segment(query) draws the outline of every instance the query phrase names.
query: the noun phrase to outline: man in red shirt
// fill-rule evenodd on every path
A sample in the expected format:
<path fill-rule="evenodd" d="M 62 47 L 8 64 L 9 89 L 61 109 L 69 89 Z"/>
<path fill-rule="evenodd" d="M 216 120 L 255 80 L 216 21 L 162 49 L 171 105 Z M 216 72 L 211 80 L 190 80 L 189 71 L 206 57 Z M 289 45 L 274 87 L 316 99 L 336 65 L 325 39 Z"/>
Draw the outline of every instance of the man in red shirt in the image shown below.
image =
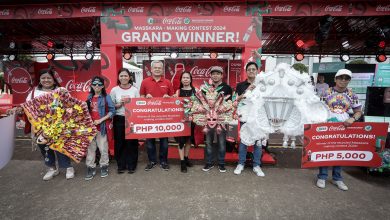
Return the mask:
<path fill-rule="evenodd" d="M 142 81 L 140 91 L 140 96 L 144 98 L 162 97 L 167 98 L 174 94 L 173 88 L 171 82 L 163 77 L 163 61 L 156 60 L 151 62 L 151 69 L 152 75 Z M 156 150 L 155 139 L 146 139 L 146 143 L 149 162 L 145 168 L 146 171 L 149 171 L 157 165 Z M 160 165 L 163 170 L 169 170 L 169 166 L 167 162 L 168 150 L 168 138 L 160 138 L 160 148 L 159 155 Z"/>

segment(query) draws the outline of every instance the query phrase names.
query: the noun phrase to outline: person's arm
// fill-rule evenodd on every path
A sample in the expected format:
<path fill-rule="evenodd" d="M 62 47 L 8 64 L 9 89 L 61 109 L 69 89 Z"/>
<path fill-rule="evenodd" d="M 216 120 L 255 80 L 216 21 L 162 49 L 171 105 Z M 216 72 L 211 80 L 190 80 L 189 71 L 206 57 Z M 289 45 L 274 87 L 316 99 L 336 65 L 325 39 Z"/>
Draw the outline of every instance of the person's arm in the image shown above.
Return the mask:
<path fill-rule="evenodd" d="M 112 102 L 113 100 L 114 106 L 116 109 L 117 109 L 121 107 L 122 105 L 122 103 L 121 102 L 117 103 L 116 96 L 116 90 L 115 88 L 117 87 L 114 87 L 111 91 L 110 95 Z"/>
<path fill-rule="evenodd" d="M 144 84 L 145 81 L 142 81 L 140 89 L 140 97 L 143 98 L 151 98 L 153 97 L 149 94 L 146 94 L 145 82 Z"/>
<path fill-rule="evenodd" d="M 361 108 L 360 107 L 358 108 L 353 109 L 354 114 L 353 114 L 351 118 L 350 118 L 345 121 L 344 120 L 344 125 L 347 127 L 352 125 L 353 123 L 357 121 L 361 118 L 362 114 Z"/>

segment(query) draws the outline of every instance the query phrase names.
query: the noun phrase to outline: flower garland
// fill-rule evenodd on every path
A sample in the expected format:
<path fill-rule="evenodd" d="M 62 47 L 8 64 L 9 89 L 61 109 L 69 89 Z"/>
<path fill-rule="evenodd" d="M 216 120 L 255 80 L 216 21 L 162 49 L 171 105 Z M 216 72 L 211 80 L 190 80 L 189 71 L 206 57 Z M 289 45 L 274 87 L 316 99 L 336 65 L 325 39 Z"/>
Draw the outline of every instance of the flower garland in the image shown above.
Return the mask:
<path fill-rule="evenodd" d="M 38 136 L 37 141 L 40 144 L 46 144 L 52 149 L 66 155 L 78 163 L 85 156 L 88 147 L 97 133 L 97 130 L 90 116 L 86 103 L 70 96 L 69 92 L 63 88 L 58 88 L 52 92 L 35 98 L 21 105 L 22 106 L 32 126 L 33 132 Z"/>

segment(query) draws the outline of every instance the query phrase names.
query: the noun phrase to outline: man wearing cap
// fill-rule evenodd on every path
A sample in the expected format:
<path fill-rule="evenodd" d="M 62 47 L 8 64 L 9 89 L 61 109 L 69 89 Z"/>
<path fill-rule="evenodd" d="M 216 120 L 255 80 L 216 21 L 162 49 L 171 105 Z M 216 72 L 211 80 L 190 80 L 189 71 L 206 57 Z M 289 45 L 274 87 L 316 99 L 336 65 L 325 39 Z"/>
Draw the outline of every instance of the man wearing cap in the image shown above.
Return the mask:
<path fill-rule="evenodd" d="M 221 133 L 219 134 L 216 133 L 216 129 L 210 129 L 206 134 L 206 149 L 205 147 L 206 164 L 202 170 L 206 172 L 213 168 L 213 145 L 214 135 L 218 136 L 217 137 L 218 143 L 218 159 L 219 171 L 222 173 L 226 172 L 225 164 L 226 142 L 226 130 L 222 129 Z M 220 93 L 223 93 L 225 97 L 230 96 L 231 98 L 232 93 L 232 89 L 230 86 L 223 82 L 223 71 L 222 67 L 218 66 L 213 66 L 210 71 L 211 78 L 213 87 L 216 88 L 221 86 Z"/>
<path fill-rule="evenodd" d="M 142 98 L 148 98 L 161 97 L 168 98 L 174 94 L 173 88 L 171 82 L 163 77 L 163 65 L 162 61 L 156 60 L 151 62 L 151 69 L 152 75 L 142 81 L 140 90 L 140 94 Z M 145 168 L 146 171 L 148 171 L 155 167 L 157 164 L 156 152 L 155 139 L 146 139 L 146 143 L 147 151 L 149 162 Z M 169 171 L 169 166 L 167 162 L 168 152 L 168 138 L 160 138 L 160 148 L 159 153 L 160 167 L 164 170 Z"/>
<path fill-rule="evenodd" d="M 347 87 L 352 77 L 352 71 L 345 69 L 340 69 L 335 76 L 335 81 L 336 85 L 328 89 L 321 94 L 321 98 L 329 108 L 330 112 L 330 119 L 327 121 L 340 122 L 344 122 L 344 126 L 350 126 L 362 116 L 361 105 L 359 102 L 358 97 L 351 89 Z M 334 166 L 332 174 L 332 183 L 336 185 L 340 189 L 345 191 L 349 189 L 342 180 L 341 173 L 341 166 Z M 325 183 L 328 176 L 328 167 L 319 167 L 319 172 L 318 176 L 317 185 L 320 188 L 325 188 Z M 353 114 L 354 115 L 350 116 L 349 111 L 353 110 Z"/>

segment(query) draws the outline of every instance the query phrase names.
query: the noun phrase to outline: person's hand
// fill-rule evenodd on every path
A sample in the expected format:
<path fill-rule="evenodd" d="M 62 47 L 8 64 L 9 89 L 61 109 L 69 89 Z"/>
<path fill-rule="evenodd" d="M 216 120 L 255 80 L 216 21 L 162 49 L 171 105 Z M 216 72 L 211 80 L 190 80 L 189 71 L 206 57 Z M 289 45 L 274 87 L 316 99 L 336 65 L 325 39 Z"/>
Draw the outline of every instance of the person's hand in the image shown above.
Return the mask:
<path fill-rule="evenodd" d="M 122 103 L 119 103 L 115 104 L 116 109 L 117 108 L 120 108 L 123 104 Z"/>
<path fill-rule="evenodd" d="M 101 124 L 102 121 L 99 119 L 98 120 L 94 120 L 94 124 L 97 125 Z"/>
<path fill-rule="evenodd" d="M 148 94 L 144 97 L 149 99 L 152 98 L 154 97 L 150 94 Z"/>
<path fill-rule="evenodd" d="M 252 57 L 255 58 L 259 58 L 260 60 L 261 56 L 258 52 L 258 51 L 254 49 L 252 50 L 251 51 Z"/>
<path fill-rule="evenodd" d="M 344 121 L 344 126 L 347 127 L 351 126 L 355 121 L 355 119 L 354 118 L 350 118 Z"/>
<path fill-rule="evenodd" d="M 166 94 L 164 94 L 163 98 L 170 98 L 170 96 Z"/>
<path fill-rule="evenodd" d="M 252 91 L 256 86 L 252 84 L 247 88 L 247 90 Z"/>
<path fill-rule="evenodd" d="M 179 96 L 177 94 L 173 94 L 175 95 L 173 95 L 171 96 L 175 98 Z"/>

